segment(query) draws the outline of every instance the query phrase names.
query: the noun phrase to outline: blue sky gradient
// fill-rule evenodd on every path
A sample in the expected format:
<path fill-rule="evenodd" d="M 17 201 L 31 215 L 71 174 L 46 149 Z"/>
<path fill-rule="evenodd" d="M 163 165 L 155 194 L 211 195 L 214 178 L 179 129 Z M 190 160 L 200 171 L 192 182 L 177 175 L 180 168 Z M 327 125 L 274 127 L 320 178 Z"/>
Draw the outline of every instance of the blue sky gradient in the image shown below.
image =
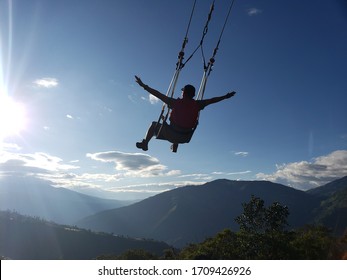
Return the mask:
<path fill-rule="evenodd" d="M 22 126 L 11 132 L 5 130 L 5 124 L 14 123 L 15 115 L 2 112 L 0 124 L 0 176 L 34 176 L 76 191 L 108 198 L 125 199 L 141 198 L 187 184 L 199 184 L 219 178 L 238 180 L 269 180 L 302 189 L 309 189 L 347 175 L 347 81 L 346 76 L 347 54 L 347 8 L 344 1 L 334 0 L 251 1 L 236 0 L 216 57 L 216 61 L 206 89 L 205 98 L 211 98 L 234 90 L 238 93 L 231 99 L 210 106 L 202 111 L 199 126 L 190 144 L 179 145 L 178 154 L 171 153 L 169 142 L 151 140 L 148 153 L 138 150 L 134 144 L 143 138 L 150 123 L 158 118 L 162 104 L 153 98 L 135 83 L 134 75 L 139 75 L 145 83 L 165 93 L 174 72 L 177 56 L 182 44 L 189 18 L 193 1 L 92 0 L 78 1 L 29 0 L 25 1 L 0 1 L 0 102 L 5 105 L 5 96 L 23 108 L 15 116 L 25 113 Z M 215 5 L 204 47 L 205 57 L 209 59 L 216 44 L 231 0 L 218 0 Z M 198 0 L 188 38 L 186 58 L 199 43 L 211 2 Z M 182 71 L 177 88 L 189 83 L 198 87 L 203 73 L 202 53 L 198 52 Z"/>

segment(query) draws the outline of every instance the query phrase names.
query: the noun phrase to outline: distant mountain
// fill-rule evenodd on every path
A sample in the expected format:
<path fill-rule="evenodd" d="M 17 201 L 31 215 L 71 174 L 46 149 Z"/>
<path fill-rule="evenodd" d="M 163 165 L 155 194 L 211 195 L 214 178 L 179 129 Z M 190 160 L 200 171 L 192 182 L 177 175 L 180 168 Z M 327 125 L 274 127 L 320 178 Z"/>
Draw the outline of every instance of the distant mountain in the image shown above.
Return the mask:
<path fill-rule="evenodd" d="M 157 255 L 162 255 L 164 250 L 170 248 L 166 243 L 147 240 L 134 239 L 102 233 L 94 233 L 90 231 L 79 229 L 75 227 L 64 226 L 42 220 L 37 218 L 33 218 L 6 211 L 0 211 L 0 253 L 1 259 L 40 260 L 57 260 L 61 259 L 70 260 L 79 260 L 94 259 L 101 255 L 119 255 L 131 249 L 142 249 Z"/>
<path fill-rule="evenodd" d="M 195 243 L 215 234 L 228 227 L 236 232 L 239 228 L 233 219 L 242 213 L 242 203 L 249 202 L 252 195 L 259 197 L 268 205 L 276 201 L 289 207 L 290 214 L 288 220 L 290 227 L 295 228 L 307 224 L 318 223 L 330 227 L 335 235 L 340 235 L 347 229 L 347 176 L 320 187 L 306 192 L 282 185 L 264 181 L 240 181 L 218 180 L 199 186 L 188 186 L 162 193 L 131 205 L 125 206 L 123 201 L 109 200 L 88 196 L 63 188 L 52 187 L 47 181 L 26 177 L 2 177 L 0 181 L 0 210 L 14 210 L 22 214 L 39 217 L 56 223 L 74 225 L 84 228 L 138 238 L 148 238 L 162 241 L 177 247 L 181 247 L 191 242 Z"/>
<path fill-rule="evenodd" d="M 347 222 L 347 176 L 340 179 L 334 181 L 318 188 L 309 191 L 307 192 L 311 194 L 320 198 L 320 206 L 314 210 L 315 216 L 315 222 L 318 223 L 323 224 L 332 229 L 334 233 L 338 234 L 342 233 L 346 230 Z"/>
<path fill-rule="evenodd" d="M 332 195 L 337 191 L 343 190 L 343 189 L 347 188 L 347 176 L 344 177 L 336 180 L 335 180 L 325 185 L 312 189 L 307 191 L 307 193 L 317 196 L 324 197 L 326 198 Z"/>
<path fill-rule="evenodd" d="M 156 195 L 132 205 L 116 209 L 104 211 L 83 219 L 76 224 L 80 227 L 136 237 L 152 238 L 166 242 L 174 246 L 180 247 L 192 242 L 199 242 L 226 228 L 230 228 L 236 231 L 239 229 L 234 219 L 243 212 L 242 203 L 249 202 L 252 194 L 259 197 L 269 204 L 276 201 L 289 207 L 290 214 L 288 220 L 292 228 L 301 226 L 314 219 L 313 209 L 320 207 L 320 198 L 305 192 L 281 185 L 265 181 L 242 181 L 216 180 L 200 186 L 188 186 Z"/>
<path fill-rule="evenodd" d="M 8 177 L 1 177 L 0 184 L 0 210 L 14 210 L 22 214 L 32 216 L 36 216 L 62 224 L 73 224 L 84 217 L 88 216 L 107 209 L 112 209 L 130 204 L 130 202 L 102 199 L 86 195 L 63 188 L 57 188 L 50 185 L 48 181 L 38 179 L 30 177 L 20 177 L 16 176 Z"/>

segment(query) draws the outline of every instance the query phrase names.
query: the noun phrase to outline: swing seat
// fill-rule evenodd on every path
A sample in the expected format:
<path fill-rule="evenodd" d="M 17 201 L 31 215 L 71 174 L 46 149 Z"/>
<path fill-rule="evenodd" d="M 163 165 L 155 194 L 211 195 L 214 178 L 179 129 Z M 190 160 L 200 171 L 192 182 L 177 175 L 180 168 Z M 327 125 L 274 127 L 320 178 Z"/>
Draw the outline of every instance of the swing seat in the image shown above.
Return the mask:
<path fill-rule="evenodd" d="M 160 140 L 166 140 L 174 144 L 180 144 L 189 143 L 193 135 L 196 128 L 197 127 L 195 127 L 191 129 L 181 129 L 176 127 L 172 125 L 170 125 L 165 122 L 164 123 L 160 123 L 157 125 L 156 134 L 156 138 Z"/>

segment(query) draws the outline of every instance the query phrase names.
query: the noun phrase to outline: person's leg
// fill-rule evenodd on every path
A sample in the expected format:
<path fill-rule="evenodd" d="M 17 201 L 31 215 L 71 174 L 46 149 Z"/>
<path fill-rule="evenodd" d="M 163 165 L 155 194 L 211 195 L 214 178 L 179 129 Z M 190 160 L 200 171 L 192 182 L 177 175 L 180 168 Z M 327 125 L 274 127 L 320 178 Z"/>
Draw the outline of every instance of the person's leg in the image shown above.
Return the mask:
<path fill-rule="evenodd" d="M 157 127 L 157 122 L 152 122 L 152 123 L 148 130 L 146 134 L 145 139 L 142 140 L 142 142 L 138 142 L 136 143 L 136 147 L 145 151 L 149 150 L 148 149 L 148 143 L 152 138 L 155 134 L 155 131 Z"/>
<path fill-rule="evenodd" d="M 179 143 L 178 145 L 178 143 L 173 143 L 171 146 L 171 148 L 172 152 L 176 153 L 178 148 Z"/>

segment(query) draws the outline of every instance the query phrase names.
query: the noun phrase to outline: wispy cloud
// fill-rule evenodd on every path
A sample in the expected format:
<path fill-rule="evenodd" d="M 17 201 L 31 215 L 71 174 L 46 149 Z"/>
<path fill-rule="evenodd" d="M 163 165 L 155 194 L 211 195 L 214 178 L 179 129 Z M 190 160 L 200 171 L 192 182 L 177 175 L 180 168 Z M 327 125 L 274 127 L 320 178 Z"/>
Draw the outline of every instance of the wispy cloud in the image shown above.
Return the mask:
<path fill-rule="evenodd" d="M 8 145 L 6 149 L 0 150 L 0 177 L 7 176 L 18 176 L 22 178 L 34 178 L 47 181 L 51 185 L 69 188 L 87 194 L 110 198 L 121 199 L 135 199 L 144 198 L 162 191 L 177 187 L 172 181 L 181 174 L 181 170 L 168 170 L 168 168 L 160 163 L 158 159 L 148 155 L 135 153 L 134 154 L 115 151 L 105 152 L 101 153 L 87 154 L 87 157 L 97 161 L 114 164 L 116 171 L 110 172 L 81 172 L 78 159 L 64 162 L 61 158 L 44 153 L 21 153 L 17 146 Z M 150 183 L 151 186 L 157 186 L 152 189 L 144 188 L 142 195 L 139 187 L 130 187 L 139 179 L 146 181 L 155 176 L 157 183 Z M 168 182 L 164 183 L 160 182 L 161 179 Z M 185 183 L 182 179 L 181 185 Z"/>
<path fill-rule="evenodd" d="M 17 151 L 21 150 L 21 147 L 17 144 L 14 143 L 0 142 L 0 151 L 2 150 L 6 151 L 13 150 Z"/>
<path fill-rule="evenodd" d="M 190 179 L 195 181 L 194 182 L 204 183 L 209 181 L 213 180 L 213 176 L 212 174 L 196 173 L 194 174 L 185 174 L 180 176 L 180 178 L 192 178 Z"/>
<path fill-rule="evenodd" d="M 258 179 L 262 179 L 280 183 L 296 188 L 305 190 L 323 185 L 329 182 L 347 175 L 347 150 L 337 150 L 327 155 L 314 158 L 311 162 L 305 161 L 295 162 L 286 164 L 278 165 L 276 173 L 270 174 L 266 174 L 260 173 L 256 175 Z"/>
<path fill-rule="evenodd" d="M 234 152 L 234 155 L 239 156 L 245 157 L 249 155 L 249 152 L 243 151 L 237 151 L 239 152 Z"/>
<path fill-rule="evenodd" d="M 245 175 L 250 173 L 253 171 L 247 170 L 245 171 L 233 172 L 227 173 L 225 174 L 229 176 L 236 175 Z"/>
<path fill-rule="evenodd" d="M 112 174 L 103 177 L 99 174 L 94 176 L 90 175 L 90 176 L 84 174 L 80 175 L 72 173 L 81 168 L 75 164 L 79 161 L 70 161 L 70 163 L 66 163 L 58 157 L 50 155 L 46 153 L 23 153 L 7 151 L 0 151 L 0 177 L 5 176 L 18 176 L 22 178 L 35 178 L 47 181 L 52 185 L 61 186 L 69 188 L 74 188 L 82 190 L 94 190 L 101 189 L 100 185 L 96 184 L 97 178 L 100 180 L 111 181 Z"/>
<path fill-rule="evenodd" d="M 107 190 L 111 193 L 118 195 L 126 194 L 127 196 L 132 195 L 135 197 L 142 197 L 144 198 L 149 196 L 158 194 L 162 192 L 168 191 L 179 188 L 184 186 L 188 186 L 201 185 L 205 182 L 185 181 L 171 181 L 173 182 L 155 183 L 149 183 L 139 184 L 127 185 L 118 187 L 110 188 Z"/>
<path fill-rule="evenodd" d="M 257 8 L 251 8 L 247 10 L 247 14 L 250 16 L 254 16 L 262 13 L 262 10 L 261 10 Z"/>
<path fill-rule="evenodd" d="M 44 78 L 38 79 L 33 82 L 34 85 L 41 88 L 53 88 L 58 86 L 59 84 L 58 80 L 55 78 L 51 78 L 48 77 Z"/>
<path fill-rule="evenodd" d="M 24 173 L 44 174 L 58 172 L 66 172 L 69 170 L 78 169 L 79 167 L 75 165 L 67 164 L 63 163 L 63 160 L 57 157 L 44 153 L 23 154 L 19 153 L 12 153 L 4 151 L 0 153 L 0 173 Z"/>
<path fill-rule="evenodd" d="M 244 171 L 236 171 L 232 172 L 216 171 L 209 173 L 201 173 L 189 174 L 185 174 L 178 177 L 183 178 L 193 178 L 191 179 L 196 181 L 195 182 L 203 183 L 214 180 L 218 178 L 226 178 L 230 176 L 234 177 L 237 175 L 246 175 L 252 172 L 248 170 Z"/>

